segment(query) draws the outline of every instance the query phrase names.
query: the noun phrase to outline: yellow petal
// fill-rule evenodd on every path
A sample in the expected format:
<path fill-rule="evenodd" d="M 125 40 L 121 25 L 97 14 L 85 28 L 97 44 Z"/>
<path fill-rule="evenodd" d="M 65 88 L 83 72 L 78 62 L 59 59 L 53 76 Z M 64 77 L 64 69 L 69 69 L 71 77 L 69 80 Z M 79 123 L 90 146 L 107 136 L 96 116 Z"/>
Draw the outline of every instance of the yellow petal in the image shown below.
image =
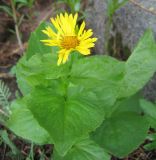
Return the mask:
<path fill-rule="evenodd" d="M 39 40 L 42 42 L 46 44 L 46 45 L 53 46 L 59 46 L 59 44 L 60 46 L 59 41 L 55 40 L 48 39 L 50 40 Z"/>
<path fill-rule="evenodd" d="M 87 55 L 91 54 L 90 50 L 85 48 L 81 48 L 79 47 L 75 50 L 77 50 L 83 55 Z"/>
<path fill-rule="evenodd" d="M 80 45 L 80 47 L 84 48 L 88 48 L 86 49 L 94 47 L 96 45 L 94 43 L 90 43 L 85 45 Z"/>
<path fill-rule="evenodd" d="M 86 39 L 80 42 L 82 42 L 82 44 L 86 44 L 93 43 L 98 39 L 96 38 L 90 38 Z"/>
<path fill-rule="evenodd" d="M 64 54 L 66 51 L 67 50 L 63 49 L 59 51 L 57 64 L 58 66 L 62 63 L 64 55 Z"/>
<path fill-rule="evenodd" d="M 73 23 L 73 27 L 75 28 L 78 16 L 77 12 L 74 16 Z"/>
<path fill-rule="evenodd" d="M 89 30 L 84 32 L 80 37 L 80 40 L 84 40 L 92 36 L 93 34 L 92 30 L 90 28 Z"/>
<path fill-rule="evenodd" d="M 80 36 L 84 30 L 85 26 L 85 22 L 83 21 L 80 27 L 78 34 L 78 36 Z"/>
<path fill-rule="evenodd" d="M 67 62 L 69 55 L 71 51 L 72 50 L 67 50 L 64 55 L 63 60 L 63 64 Z"/>
<path fill-rule="evenodd" d="M 63 35 L 64 34 L 59 24 L 59 22 L 56 18 L 55 21 L 52 17 L 51 20 L 51 21 L 54 26 L 56 29 L 57 31 L 58 29 L 58 33 L 59 32 Z"/>

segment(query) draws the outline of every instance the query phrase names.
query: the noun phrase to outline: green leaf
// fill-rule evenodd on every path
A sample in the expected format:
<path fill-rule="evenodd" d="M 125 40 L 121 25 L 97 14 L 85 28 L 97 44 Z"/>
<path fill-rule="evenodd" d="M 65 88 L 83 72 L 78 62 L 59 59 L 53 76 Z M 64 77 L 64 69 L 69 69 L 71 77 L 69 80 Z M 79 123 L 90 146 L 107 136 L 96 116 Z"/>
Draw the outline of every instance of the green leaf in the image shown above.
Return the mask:
<path fill-rule="evenodd" d="M 19 8 L 24 6 L 31 7 L 32 7 L 33 4 L 35 0 L 13 0 L 15 5 L 17 2 L 18 4 L 17 8 L 19 9 Z"/>
<path fill-rule="evenodd" d="M 4 143 L 8 145 L 11 149 L 11 150 L 14 155 L 18 155 L 20 152 L 15 145 L 9 138 L 8 133 L 4 130 L 0 130 L 0 135 Z"/>
<path fill-rule="evenodd" d="M 49 137 L 48 133 L 42 128 L 33 116 L 32 114 L 25 104 L 25 101 L 23 100 L 15 100 L 17 101 L 13 102 L 11 107 L 12 109 L 12 113 L 7 123 L 7 127 L 11 130 L 17 135 L 23 138 L 31 141 L 38 144 L 43 144 L 52 143 L 50 138 Z"/>
<path fill-rule="evenodd" d="M 148 133 L 147 140 L 148 138 L 149 142 L 143 146 L 145 150 L 150 151 L 156 149 L 156 133 L 150 133 L 149 135 Z"/>
<path fill-rule="evenodd" d="M 108 16 L 111 17 L 113 16 L 116 11 L 117 10 L 128 2 L 128 0 L 107 0 L 108 5 L 107 9 L 108 9 L 107 13 L 108 11 Z"/>
<path fill-rule="evenodd" d="M 151 133 L 147 135 L 147 139 L 151 141 L 156 141 L 156 133 Z"/>
<path fill-rule="evenodd" d="M 148 30 L 144 35 L 139 42 L 137 46 L 134 50 L 132 54 L 127 61 L 125 65 L 125 74 L 119 95 L 119 97 L 126 97 L 130 96 L 134 94 L 145 86 L 145 85 L 150 79 L 153 75 L 156 70 L 156 46 L 154 38 L 151 30 Z"/>
<path fill-rule="evenodd" d="M 11 8 L 5 5 L 0 5 L 0 10 L 2 10 L 8 14 L 9 16 L 13 17 L 13 14 Z"/>
<path fill-rule="evenodd" d="M 28 0 L 13 0 L 15 4 L 18 3 L 28 4 Z"/>
<path fill-rule="evenodd" d="M 141 106 L 144 111 L 144 113 L 150 116 L 156 120 L 156 105 L 151 102 L 148 101 L 144 99 L 141 99 L 140 102 Z"/>
<path fill-rule="evenodd" d="M 93 139 L 101 146 L 112 154 L 116 156 L 121 158 L 126 156 L 134 150 L 138 148 L 141 143 L 143 143 L 147 135 L 148 129 L 149 129 L 149 125 L 145 117 L 143 117 L 134 113 L 126 112 L 125 113 L 121 113 L 106 120 L 103 123 L 96 131 L 93 135 Z"/>
<path fill-rule="evenodd" d="M 136 94 L 130 97 L 117 100 L 114 106 L 113 107 L 113 111 L 111 116 L 113 116 L 120 113 L 124 112 L 128 112 L 141 113 L 142 111 L 141 107 L 140 106 L 139 100 L 141 96 L 140 95 L 139 93 Z"/>
<path fill-rule="evenodd" d="M 28 60 L 26 60 L 26 57 L 24 57 L 20 60 L 16 66 L 15 71 L 17 79 L 18 85 L 23 95 L 29 94 L 33 87 L 34 87 L 41 84 L 44 85 L 49 85 L 47 84 L 51 83 L 51 79 L 57 79 L 68 74 L 69 70 L 69 67 L 67 62 L 66 64 L 58 67 L 57 64 L 57 55 L 55 54 L 44 54 L 42 57 L 38 55 L 34 55 Z"/>
<path fill-rule="evenodd" d="M 154 150 L 156 149 L 156 141 L 149 143 L 145 145 L 144 144 L 144 149 L 149 151 Z"/>
<path fill-rule="evenodd" d="M 150 123 L 151 127 L 156 128 L 156 105 L 151 102 L 148 101 L 144 99 L 142 99 L 141 101 L 140 99 L 140 104 L 146 116 L 147 114 L 148 118 L 148 119 Z"/>
<path fill-rule="evenodd" d="M 119 83 L 119 81 L 123 78 L 124 72 L 124 62 L 121 62 L 111 57 L 107 56 L 90 56 L 92 57 L 88 57 L 82 58 L 79 60 L 73 63 L 73 65 L 71 71 L 71 76 L 73 80 L 73 82 L 78 83 L 84 82 L 86 86 L 85 80 L 86 81 L 88 81 L 88 79 L 93 79 L 101 81 L 110 81 L 115 83 Z M 95 83 L 90 82 L 87 86 L 91 84 L 92 85 Z"/>
<path fill-rule="evenodd" d="M 16 76 L 18 87 L 23 95 L 29 94 L 31 90 L 31 87 L 26 80 L 26 78 L 30 73 L 28 74 L 26 71 L 27 68 L 25 67 L 27 64 L 26 56 L 23 56 L 16 65 L 13 69 L 14 74 L 16 74 Z"/>
<path fill-rule="evenodd" d="M 47 53 L 51 53 L 52 51 L 52 47 L 47 46 L 43 44 L 40 40 L 47 39 L 47 37 L 42 31 L 47 25 L 47 23 L 41 23 L 39 27 L 37 27 L 37 29 L 33 32 L 32 33 L 29 40 L 28 44 L 28 48 L 26 52 L 26 55 L 27 59 L 28 59 L 34 55 L 35 54 L 42 55 Z"/>
<path fill-rule="evenodd" d="M 48 86 L 47 88 L 43 87 L 37 87 L 32 93 L 28 102 L 28 105 L 34 116 L 41 126 L 46 129 L 53 140 L 56 149 L 61 155 L 65 155 L 67 152 L 78 139 L 85 135 L 94 130 L 102 123 L 104 116 L 105 111 L 102 105 L 99 105 L 99 100 L 96 94 L 90 91 L 86 91 L 81 87 L 70 84 L 67 87 L 65 83 L 63 87 L 60 82 L 57 83 L 52 83 L 53 86 Z"/>
<path fill-rule="evenodd" d="M 0 81 L 0 104 L 3 108 L 3 110 L 7 113 L 9 112 L 9 108 L 10 102 L 9 104 L 9 99 L 11 95 L 11 93 L 9 88 L 1 79 Z"/>
<path fill-rule="evenodd" d="M 81 140 L 74 145 L 69 151 L 65 157 L 62 157 L 58 155 L 56 151 L 54 153 L 54 160 L 110 160 L 111 156 L 107 153 L 94 142 L 89 139 L 83 139 Z"/>
<path fill-rule="evenodd" d="M 105 106 L 105 110 L 109 110 L 110 112 L 110 106 L 111 106 L 115 103 L 120 87 L 122 78 L 123 80 L 124 72 L 124 63 L 117 60 L 113 58 L 106 56 L 93 56 L 91 57 L 83 58 L 73 63 L 70 75 L 70 80 L 73 84 L 82 86 L 87 89 L 93 91 L 99 98 L 101 103 Z"/>
<path fill-rule="evenodd" d="M 29 0 L 28 5 L 29 3 L 29 7 L 32 7 L 35 1 L 36 0 Z"/>
<path fill-rule="evenodd" d="M 81 7 L 81 3 L 80 2 L 76 2 L 78 3 L 75 3 L 74 8 L 75 12 L 79 12 Z"/>

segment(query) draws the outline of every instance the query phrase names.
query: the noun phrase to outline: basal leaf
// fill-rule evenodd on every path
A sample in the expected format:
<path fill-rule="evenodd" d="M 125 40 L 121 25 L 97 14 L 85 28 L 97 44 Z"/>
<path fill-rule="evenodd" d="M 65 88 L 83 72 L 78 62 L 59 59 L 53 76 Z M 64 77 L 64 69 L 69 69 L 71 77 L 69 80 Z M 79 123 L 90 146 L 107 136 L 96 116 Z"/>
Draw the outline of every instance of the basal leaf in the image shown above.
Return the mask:
<path fill-rule="evenodd" d="M 113 113 L 112 117 L 113 116 L 120 113 L 124 112 L 128 112 L 141 113 L 142 111 L 142 109 L 141 109 L 139 101 L 141 97 L 139 93 L 138 93 L 134 95 L 133 96 L 121 99 L 116 101 L 115 105 L 113 106 L 113 110 L 112 115 Z"/>
<path fill-rule="evenodd" d="M 110 160 L 110 155 L 105 152 L 104 149 L 100 148 L 97 144 L 89 139 L 82 139 L 82 140 L 76 143 L 69 151 L 65 157 L 63 157 L 59 156 L 55 151 L 54 153 L 54 160 Z"/>
<path fill-rule="evenodd" d="M 59 87 L 56 85 L 61 85 L 58 83 L 52 86 L 46 87 L 38 87 L 33 91 L 29 100 L 28 105 L 34 116 L 41 126 L 48 131 L 54 142 L 55 147 L 57 151 L 60 155 L 65 155 L 67 152 L 78 139 L 85 135 L 94 130 L 102 123 L 104 116 L 105 111 L 103 107 L 99 103 L 97 95 L 90 91 L 86 91 L 82 88 L 78 86 L 73 86 L 72 84 L 68 86 L 64 85 L 66 87 L 65 91 L 63 88 L 58 90 Z"/>
<path fill-rule="evenodd" d="M 14 133 L 20 137 L 24 138 L 38 144 L 43 144 L 52 143 L 50 139 L 50 137 L 46 131 L 41 127 L 32 114 L 25 104 L 24 100 L 15 100 L 17 101 L 13 102 L 11 107 L 12 109 L 12 113 L 7 123 L 7 125 Z"/>
<path fill-rule="evenodd" d="M 138 148 L 140 144 L 144 142 L 145 138 L 146 138 L 149 127 L 149 125 L 145 117 L 143 117 L 135 113 L 125 112 L 124 112 L 110 118 L 104 121 L 102 125 L 97 129 L 93 136 L 93 139 L 101 146 L 112 154 L 116 156 L 121 158 L 126 156 L 133 151 Z"/>

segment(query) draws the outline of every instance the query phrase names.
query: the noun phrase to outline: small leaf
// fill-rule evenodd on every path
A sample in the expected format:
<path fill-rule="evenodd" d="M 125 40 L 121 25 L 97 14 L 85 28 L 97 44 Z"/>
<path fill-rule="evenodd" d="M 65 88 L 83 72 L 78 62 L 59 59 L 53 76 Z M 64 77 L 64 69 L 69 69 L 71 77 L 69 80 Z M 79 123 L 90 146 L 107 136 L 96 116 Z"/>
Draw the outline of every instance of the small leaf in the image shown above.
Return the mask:
<path fill-rule="evenodd" d="M 108 16 L 111 17 L 113 16 L 116 11 L 117 10 L 128 2 L 128 0 L 107 0 L 108 5 L 107 9 L 108 9 L 107 13 L 108 11 Z"/>
<path fill-rule="evenodd" d="M 75 3 L 74 8 L 75 12 L 79 12 L 80 10 L 81 4 L 82 3 L 79 2 Z"/>
<path fill-rule="evenodd" d="M 154 150 L 156 149 L 156 141 L 149 143 L 145 145 L 144 144 L 144 149 L 149 151 Z"/>
<path fill-rule="evenodd" d="M 8 114 L 10 113 L 10 107 L 9 109 L 10 106 L 9 99 L 11 95 L 10 89 L 9 88 L 4 82 L 0 80 L 0 104 L 2 107 L 5 113 Z"/>
<path fill-rule="evenodd" d="M 10 7 L 4 5 L 0 5 L 0 10 L 2 10 L 8 14 L 9 16 L 13 17 L 13 14 Z"/>
<path fill-rule="evenodd" d="M 10 139 L 9 140 L 8 133 L 4 130 L 0 130 L 0 135 L 4 143 L 8 145 L 11 149 L 13 154 L 15 155 L 19 154 L 19 150 L 17 148 Z"/>
<path fill-rule="evenodd" d="M 151 102 L 148 101 L 144 99 L 141 99 L 140 102 L 142 108 L 145 114 L 149 115 L 150 116 L 156 120 L 156 105 Z"/>
<path fill-rule="evenodd" d="M 13 0 L 14 2 L 14 4 L 19 3 L 28 4 L 28 0 Z"/>
<path fill-rule="evenodd" d="M 141 99 L 140 102 L 140 104 L 145 114 L 145 116 L 146 114 L 152 128 L 156 128 L 156 105 L 151 102 L 148 101 L 144 99 Z"/>

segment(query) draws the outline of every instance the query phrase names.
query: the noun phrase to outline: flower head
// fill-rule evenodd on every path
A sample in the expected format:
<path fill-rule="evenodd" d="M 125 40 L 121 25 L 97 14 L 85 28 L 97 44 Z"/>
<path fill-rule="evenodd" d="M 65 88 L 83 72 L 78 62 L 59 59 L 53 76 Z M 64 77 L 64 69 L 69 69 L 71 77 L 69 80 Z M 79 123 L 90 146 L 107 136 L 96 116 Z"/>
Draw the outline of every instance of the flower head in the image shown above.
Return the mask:
<path fill-rule="evenodd" d="M 85 22 L 82 23 L 78 29 L 77 22 L 78 14 L 75 14 L 74 17 L 71 13 L 69 16 L 66 12 L 63 16 L 63 14 L 61 14 L 54 19 L 55 18 L 51 18 L 51 21 L 55 28 L 55 30 L 54 30 L 49 26 L 47 27 L 42 31 L 50 38 L 46 40 L 41 40 L 45 45 L 52 46 L 57 46 L 60 48 L 58 56 L 58 60 L 57 64 L 60 65 L 61 63 L 65 63 L 68 59 L 69 55 L 72 51 L 80 51 L 78 52 L 84 55 L 89 55 L 90 53 L 90 48 L 94 47 L 95 44 L 93 43 L 98 39 L 96 38 L 92 38 L 90 37 L 94 34 L 93 33 L 91 29 L 87 30 L 85 30 Z"/>

